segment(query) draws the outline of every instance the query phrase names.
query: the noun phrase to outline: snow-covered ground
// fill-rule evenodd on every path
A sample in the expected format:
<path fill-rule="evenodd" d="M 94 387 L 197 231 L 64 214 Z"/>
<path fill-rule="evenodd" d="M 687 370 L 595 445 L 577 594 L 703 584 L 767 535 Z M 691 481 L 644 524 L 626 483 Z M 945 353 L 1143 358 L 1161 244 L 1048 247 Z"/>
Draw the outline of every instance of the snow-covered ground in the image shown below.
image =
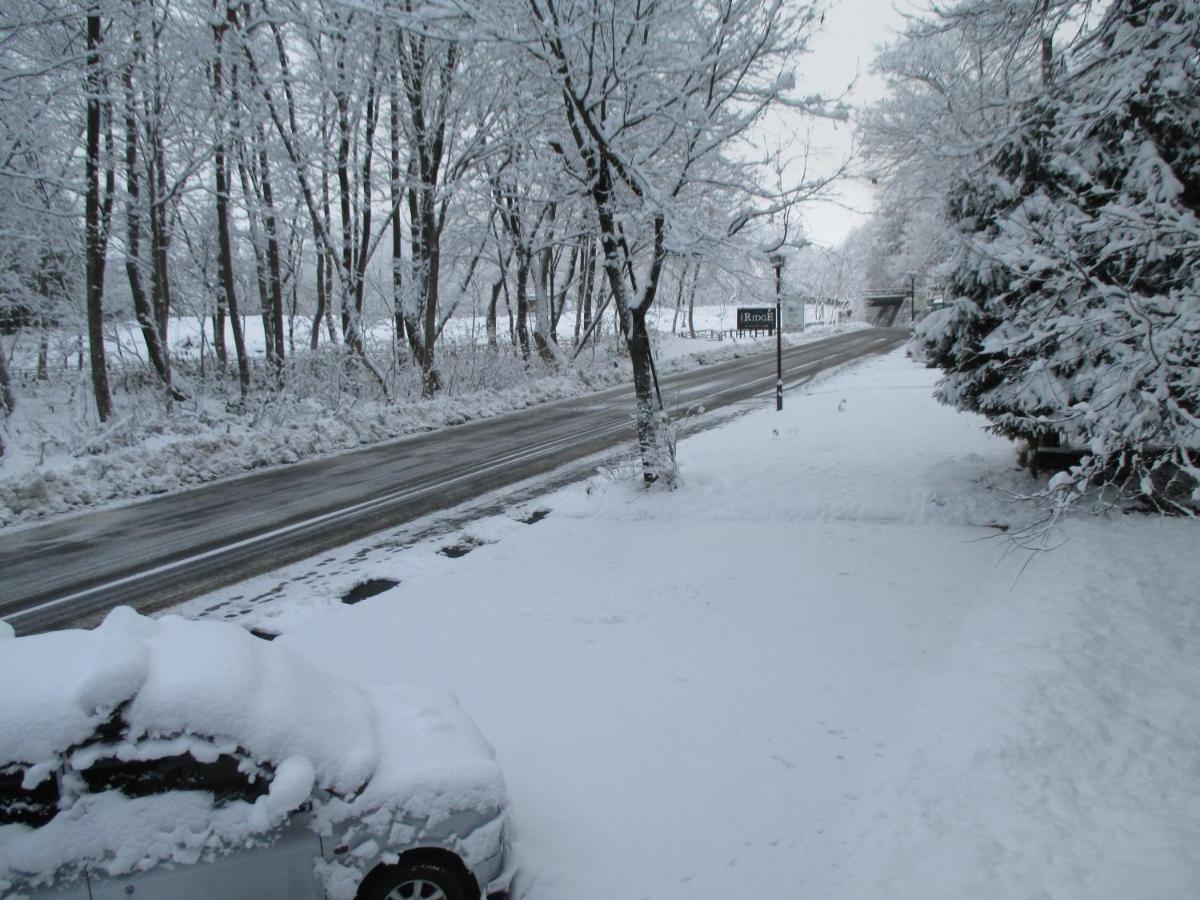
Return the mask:
<path fill-rule="evenodd" d="M 1031 556 L 1008 537 L 1035 513 L 1009 498 L 1032 487 L 1008 442 L 984 434 L 981 421 L 937 405 L 929 396 L 936 375 L 896 353 L 813 382 L 779 414 L 765 409 L 680 443 L 684 484 L 675 493 L 643 492 L 620 466 L 447 535 L 405 546 L 384 536 L 193 602 L 183 610 L 284 632 L 279 640 L 321 665 L 369 682 L 393 681 L 451 687 L 494 744 L 508 781 L 529 900 L 737 898 L 1194 897 L 1200 878 L 1200 619 L 1196 523 L 1121 514 L 1067 520 L 1054 532 L 1055 550 Z M 371 578 L 398 584 L 352 606 L 338 601 L 349 586 Z"/>

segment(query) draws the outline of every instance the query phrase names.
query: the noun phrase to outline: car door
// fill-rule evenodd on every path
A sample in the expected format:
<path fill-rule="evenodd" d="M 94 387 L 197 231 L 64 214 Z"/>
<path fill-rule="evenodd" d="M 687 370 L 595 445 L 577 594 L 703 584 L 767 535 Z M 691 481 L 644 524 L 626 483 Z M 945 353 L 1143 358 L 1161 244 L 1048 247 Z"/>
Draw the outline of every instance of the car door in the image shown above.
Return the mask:
<path fill-rule="evenodd" d="M 87 883 L 81 878 L 63 886 L 55 886 L 39 888 L 33 891 L 18 893 L 12 896 L 20 898 L 30 897 L 34 900 L 89 900 L 90 896 Z"/>
<path fill-rule="evenodd" d="M 234 848 L 214 858 L 188 865 L 162 864 L 146 871 L 111 878 L 96 872 L 88 873 L 92 900 L 291 900 L 323 900 L 325 894 L 312 866 L 321 854 L 321 842 L 309 825 L 311 814 L 304 809 L 296 811 L 280 828 L 264 836 L 260 846 Z M 252 803 L 267 792 L 271 775 L 266 770 L 253 777 L 242 769 L 246 761 L 221 753 L 214 760 L 201 762 L 186 753 L 174 756 L 129 761 L 111 757 L 98 759 L 80 774 L 91 791 L 117 790 L 129 797 L 142 797 L 182 791 L 203 791 L 211 794 L 215 805 L 236 802 Z"/>
<path fill-rule="evenodd" d="M 57 776 L 42 779 L 29 788 L 24 785 L 26 769 L 18 764 L 0 768 L 0 826 L 18 824 L 36 828 L 46 825 L 54 818 L 58 810 L 60 794 Z M 64 883 L 29 891 L 16 891 L 13 896 L 31 896 L 41 900 L 89 900 L 88 886 L 84 878 L 77 878 Z"/>
<path fill-rule="evenodd" d="M 265 846 L 238 850 L 209 861 L 183 866 L 160 866 L 145 872 L 117 878 L 89 876 L 92 900 L 253 900 L 324 900 L 324 892 L 312 866 L 321 853 L 319 838 L 306 824 L 306 814 L 298 814 L 288 822 L 275 840 Z"/>

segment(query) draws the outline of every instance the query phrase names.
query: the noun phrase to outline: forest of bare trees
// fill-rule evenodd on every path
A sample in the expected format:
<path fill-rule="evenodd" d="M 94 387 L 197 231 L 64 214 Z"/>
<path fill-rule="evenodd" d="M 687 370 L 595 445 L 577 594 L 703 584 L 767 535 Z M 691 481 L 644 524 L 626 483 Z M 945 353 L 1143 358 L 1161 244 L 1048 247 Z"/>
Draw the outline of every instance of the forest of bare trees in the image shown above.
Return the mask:
<path fill-rule="evenodd" d="M 646 480 L 672 472 L 645 317 L 660 296 L 695 295 L 700 268 L 733 269 L 739 254 L 753 254 L 757 224 L 781 215 L 820 185 L 778 178 L 778 160 L 757 149 L 756 131 L 764 120 L 830 114 L 822 100 L 795 89 L 791 73 L 819 21 L 815 5 L 777 0 L 494 0 L 487 2 L 292 0 L 12 0 L 0 15 L 0 328 L 36 348 L 36 378 L 52 382 L 86 370 L 91 398 L 81 416 L 102 425 L 149 395 L 168 409 L 200 391 L 231 390 L 229 408 L 285 393 L 302 377 L 339 378 L 387 401 L 415 379 L 427 399 L 443 390 L 447 324 L 456 313 L 473 313 L 486 323 L 486 349 L 544 368 L 562 368 L 599 327 L 619 334 L 632 368 Z M 203 323 L 194 352 L 178 358 L 172 333 L 183 316 Z M 113 326 L 135 320 L 140 346 L 114 360 Z M 23 402 L 2 352 L 3 412 Z M 261 352 L 248 346 L 247 323 L 261 323 Z"/>

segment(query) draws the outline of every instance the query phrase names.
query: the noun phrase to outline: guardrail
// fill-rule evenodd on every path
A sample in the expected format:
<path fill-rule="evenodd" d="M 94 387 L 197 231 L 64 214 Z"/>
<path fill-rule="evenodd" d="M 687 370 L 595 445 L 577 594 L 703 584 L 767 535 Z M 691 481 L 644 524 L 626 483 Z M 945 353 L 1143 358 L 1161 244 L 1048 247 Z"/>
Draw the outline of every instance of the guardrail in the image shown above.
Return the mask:
<path fill-rule="evenodd" d="M 754 338 L 774 335 L 774 329 L 696 329 L 694 334 L 684 331 L 679 332 L 678 336 L 689 339 L 723 340 L 727 338 L 742 338 L 747 337 Z M 798 332 L 803 329 L 796 329 L 784 328 L 785 333 L 794 330 Z"/>

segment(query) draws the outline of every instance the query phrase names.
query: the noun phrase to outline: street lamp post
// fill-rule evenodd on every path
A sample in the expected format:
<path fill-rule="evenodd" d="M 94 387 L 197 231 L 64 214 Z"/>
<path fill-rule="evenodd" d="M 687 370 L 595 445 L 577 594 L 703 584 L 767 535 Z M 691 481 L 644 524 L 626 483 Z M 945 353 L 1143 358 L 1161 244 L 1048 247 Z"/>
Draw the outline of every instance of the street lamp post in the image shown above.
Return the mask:
<path fill-rule="evenodd" d="M 909 272 L 910 284 L 910 314 L 912 325 L 915 329 L 916 320 L 915 319 L 915 286 L 916 272 Z"/>
<path fill-rule="evenodd" d="M 782 346 L 781 285 L 781 274 L 784 261 L 784 254 L 776 252 L 770 255 L 770 261 L 775 273 L 776 313 L 777 363 L 776 406 L 777 411 L 781 411 L 783 407 Z"/>

